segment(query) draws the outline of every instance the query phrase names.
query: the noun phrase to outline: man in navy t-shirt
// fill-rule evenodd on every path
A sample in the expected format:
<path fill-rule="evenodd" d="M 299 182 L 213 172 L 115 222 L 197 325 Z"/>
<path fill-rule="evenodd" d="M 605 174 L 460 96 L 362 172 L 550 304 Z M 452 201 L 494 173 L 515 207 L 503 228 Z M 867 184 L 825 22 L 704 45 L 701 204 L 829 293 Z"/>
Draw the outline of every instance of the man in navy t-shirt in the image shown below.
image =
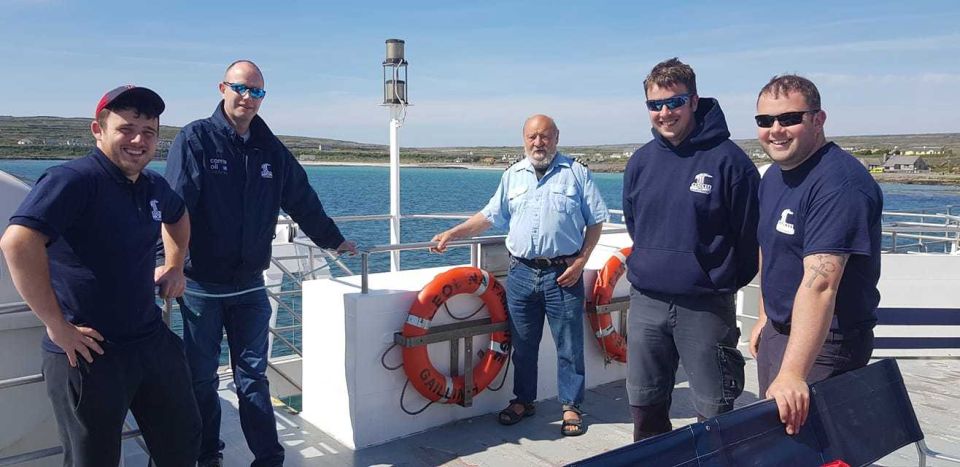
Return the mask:
<path fill-rule="evenodd" d="M 879 294 L 882 193 L 878 185 L 859 161 L 824 137 L 825 112 L 821 108 L 819 91 L 812 82 L 796 75 L 774 77 L 759 93 L 756 119 L 760 144 L 775 163 L 764 175 L 759 190 L 762 301 L 758 321 L 751 335 L 750 351 L 757 358 L 760 395 L 775 399 L 788 434 L 796 434 L 806 419 L 809 407 L 808 384 L 867 365 L 871 355 Z"/>
<path fill-rule="evenodd" d="M 694 70 L 674 57 L 654 66 L 644 84 L 654 140 L 641 147 L 629 160 L 624 175 L 623 202 L 624 218 L 634 247 L 627 261 L 627 276 L 632 286 L 628 322 L 627 392 L 634 423 L 634 441 L 671 430 L 669 413 L 678 363 L 683 363 L 698 416 L 702 419 L 732 410 L 736 398 L 742 393 L 744 378 L 744 359 L 736 347 L 740 335 L 735 316 L 735 293 L 756 275 L 758 250 L 756 236 L 758 171 L 746 155 L 731 139 L 718 100 L 698 95 Z"/>
<path fill-rule="evenodd" d="M 149 89 L 127 85 L 111 90 L 98 102 L 91 128 L 97 146 L 87 156 L 48 169 L 12 217 L 0 243 L 17 290 L 46 327 L 43 345 L 43 375 L 58 424 L 65 465 L 90 466 L 118 465 L 121 433 L 128 410 L 133 412 L 155 464 L 162 466 L 193 466 L 199 451 L 200 422 L 181 341 L 164 324 L 154 298 L 154 286 L 159 284 L 162 297 L 178 297 L 184 290 L 183 262 L 189 238 L 189 222 L 183 203 L 160 175 L 143 169 L 155 154 L 159 129 L 159 116 L 165 107 L 161 98 Z M 165 265 L 155 268 L 155 246 L 162 232 L 167 255 Z"/>

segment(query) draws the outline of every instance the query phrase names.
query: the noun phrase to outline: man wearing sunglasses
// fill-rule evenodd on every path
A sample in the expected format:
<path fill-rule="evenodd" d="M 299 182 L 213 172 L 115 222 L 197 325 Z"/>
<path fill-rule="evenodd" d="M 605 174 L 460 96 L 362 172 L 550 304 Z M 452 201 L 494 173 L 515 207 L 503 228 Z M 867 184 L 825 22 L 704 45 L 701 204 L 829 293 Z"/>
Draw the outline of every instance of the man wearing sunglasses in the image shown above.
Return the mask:
<path fill-rule="evenodd" d="M 762 253 L 761 268 L 762 297 L 759 318 L 751 334 L 750 350 L 757 360 L 760 395 L 775 399 L 788 434 L 796 434 L 805 422 L 809 407 L 808 384 L 867 365 L 872 353 L 880 271 L 882 192 L 867 170 L 855 158 L 824 138 L 825 113 L 821 108 L 820 94 L 813 82 L 793 74 L 774 77 L 759 93 L 756 120 L 760 145 L 775 163 L 765 174 L 759 189 L 760 215 L 758 235 Z"/>
<path fill-rule="evenodd" d="M 623 209 L 628 232 L 633 240 L 633 249 L 627 260 L 627 276 L 632 286 L 628 319 L 627 391 L 634 424 L 634 441 L 672 430 L 669 413 L 678 364 L 682 362 L 692 393 L 694 406 L 701 420 L 732 410 L 735 398 L 742 393 L 744 359 L 736 347 L 740 335 L 735 316 L 735 293 L 756 275 L 758 264 L 756 191 L 760 174 L 744 152 L 730 140 L 724 116 L 716 99 L 698 97 L 694 70 L 674 57 L 656 65 L 644 81 L 647 109 L 653 128 L 653 140 L 639 149 L 629 160 L 624 174 Z"/>
<path fill-rule="evenodd" d="M 279 211 L 286 211 L 317 246 L 355 253 L 355 243 L 345 240 L 335 223 L 327 216 L 302 167 L 257 114 L 266 94 L 262 72 L 253 62 L 242 60 L 230 64 L 218 88 L 223 98 L 211 117 L 190 123 L 176 136 L 169 153 L 165 176 L 174 190 L 183 197 L 191 216 L 192 233 L 186 266 L 187 288 L 180 306 L 184 324 L 184 340 L 193 378 L 193 386 L 203 424 L 199 465 L 221 465 L 223 444 L 219 438 L 221 419 L 217 371 L 224 328 L 228 337 L 234 380 L 239 398 L 241 426 L 257 467 L 281 465 L 285 454 L 278 440 L 266 373 L 270 308 L 261 273 L 269 266 L 272 241 Z M 209 297 L 234 293 L 234 297 Z"/>

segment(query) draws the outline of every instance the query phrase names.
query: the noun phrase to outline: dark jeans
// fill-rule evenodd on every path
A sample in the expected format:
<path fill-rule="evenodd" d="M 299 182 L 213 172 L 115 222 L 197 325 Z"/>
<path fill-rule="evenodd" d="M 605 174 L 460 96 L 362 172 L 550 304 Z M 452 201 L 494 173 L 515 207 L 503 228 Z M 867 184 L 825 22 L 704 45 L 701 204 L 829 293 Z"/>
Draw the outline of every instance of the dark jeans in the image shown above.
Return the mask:
<path fill-rule="evenodd" d="M 807 383 L 811 384 L 867 365 L 872 354 L 874 339 L 873 329 L 861 329 L 863 330 L 847 331 L 845 335 L 837 332 L 829 332 L 806 379 Z M 761 332 L 757 358 L 759 389 L 758 398 L 764 399 L 769 386 L 779 373 L 789 335 L 780 332 L 774 327 L 772 322 L 768 320 Z"/>
<path fill-rule="evenodd" d="M 657 407 L 658 417 L 662 419 L 656 426 L 669 426 L 669 401 L 674 387 L 678 363 L 682 363 L 689 381 L 695 409 L 702 418 L 708 418 L 733 409 L 735 399 L 742 393 L 744 382 L 744 359 L 736 347 L 740 335 L 735 318 L 735 304 L 733 295 L 684 296 L 643 292 L 631 288 L 628 324 L 627 392 L 631 406 L 658 406 L 667 401 L 667 407 Z"/>
<path fill-rule="evenodd" d="M 191 291 L 209 294 L 226 294 L 263 286 L 261 278 L 241 285 L 226 285 L 196 282 L 188 279 L 187 290 L 180 306 L 184 324 L 184 340 L 187 358 L 193 378 L 193 387 L 203 423 L 200 460 L 205 461 L 221 456 L 220 452 L 224 447 L 220 437 L 221 408 L 218 392 L 219 380 L 217 373 L 224 329 L 227 336 L 235 385 L 238 398 L 241 427 L 248 445 L 255 458 L 254 466 L 277 466 L 283 463 L 284 451 L 279 442 L 266 372 L 268 355 L 268 331 L 271 309 L 266 293 L 262 290 L 225 298 L 210 298 L 191 295 Z"/>
<path fill-rule="evenodd" d="M 70 366 L 66 355 L 44 351 L 42 364 L 48 395 L 52 403 L 64 452 L 64 466 L 118 466 L 121 452 L 121 435 L 126 414 L 130 410 L 136 419 L 152 458 L 158 466 L 194 466 L 199 452 L 200 419 L 191 389 L 190 377 L 180 339 L 164 326 L 147 339 L 137 343 L 123 346 L 104 344 L 104 355 L 95 355 L 92 364 L 80 357 L 76 368 Z"/>
<path fill-rule="evenodd" d="M 513 349 L 514 377 L 514 393 L 518 401 L 528 403 L 536 401 L 539 351 L 545 317 L 548 322 L 557 350 L 557 378 L 559 403 L 578 406 L 583 400 L 585 388 L 585 372 L 583 348 L 583 318 L 585 302 L 582 276 L 572 287 L 560 287 L 555 280 L 567 269 L 565 265 L 554 266 L 541 269 L 528 266 L 512 258 L 506 287 Z"/>

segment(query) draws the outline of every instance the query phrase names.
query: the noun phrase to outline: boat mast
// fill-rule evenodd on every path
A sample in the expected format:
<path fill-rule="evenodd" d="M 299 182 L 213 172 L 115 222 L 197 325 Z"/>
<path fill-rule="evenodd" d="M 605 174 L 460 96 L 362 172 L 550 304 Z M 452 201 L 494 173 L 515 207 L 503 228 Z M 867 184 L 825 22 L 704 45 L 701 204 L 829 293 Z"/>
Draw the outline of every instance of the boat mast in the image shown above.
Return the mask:
<path fill-rule="evenodd" d="M 390 108 L 390 204 L 390 243 L 396 245 L 400 243 L 401 226 L 400 199 L 400 180 L 399 171 L 400 167 L 398 133 L 399 128 L 403 125 L 408 104 L 407 93 L 407 62 L 404 57 L 404 41 L 399 39 L 387 39 L 386 44 L 386 57 L 383 63 L 384 91 L 383 105 Z M 400 271 L 400 251 L 391 251 L 391 271 Z"/>

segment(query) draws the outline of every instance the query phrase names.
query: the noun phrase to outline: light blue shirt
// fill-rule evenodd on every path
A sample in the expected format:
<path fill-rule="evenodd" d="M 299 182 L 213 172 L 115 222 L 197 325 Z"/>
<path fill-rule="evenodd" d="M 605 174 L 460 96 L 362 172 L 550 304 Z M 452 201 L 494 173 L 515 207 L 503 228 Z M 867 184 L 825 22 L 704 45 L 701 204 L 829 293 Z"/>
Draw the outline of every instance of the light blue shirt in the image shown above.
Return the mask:
<path fill-rule="evenodd" d="M 528 259 L 540 257 L 551 258 L 575 254 L 583 244 L 585 228 L 608 220 L 608 210 L 587 168 L 559 152 L 551 163 L 542 179 L 538 181 L 532 164 L 526 159 L 511 166 L 504 173 L 496 192 L 481 212 L 488 221 L 498 228 L 508 227 L 506 246 L 511 255 Z"/>

